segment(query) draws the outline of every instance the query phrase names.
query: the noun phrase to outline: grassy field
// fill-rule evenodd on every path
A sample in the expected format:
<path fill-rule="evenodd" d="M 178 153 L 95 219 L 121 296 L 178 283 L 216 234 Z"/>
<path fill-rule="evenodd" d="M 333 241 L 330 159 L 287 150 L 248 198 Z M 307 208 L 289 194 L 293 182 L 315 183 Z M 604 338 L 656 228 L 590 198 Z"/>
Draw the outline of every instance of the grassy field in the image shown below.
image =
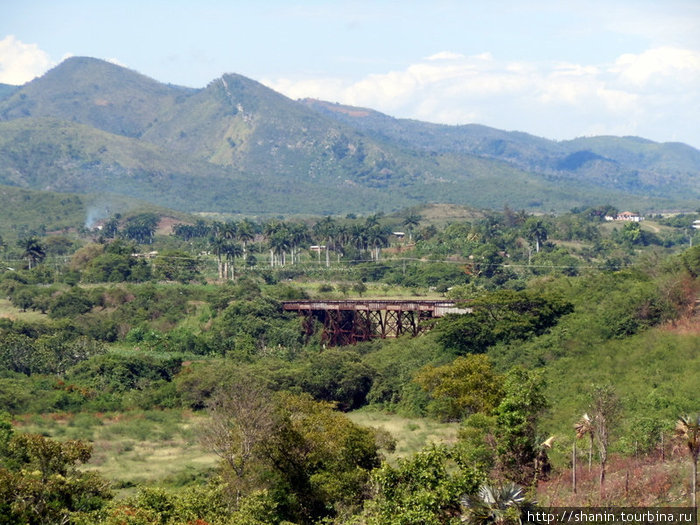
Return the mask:
<path fill-rule="evenodd" d="M 37 321 L 46 319 L 46 314 L 31 310 L 23 311 L 13 306 L 8 299 L 0 299 L 0 318 L 4 318 L 14 320 Z"/>
<path fill-rule="evenodd" d="M 352 421 L 359 425 L 387 430 L 396 441 L 396 450 L 392 453 L 387 455 L 387 461 L 392 462 L 415 453 L 430 444 L 452 443 L 456 442 L 459 423 L 441 423 L 430 419 L 414 418 L 408 418 L 377 411 L 365 410 L 359 410 L 347 414 Z"/>
<path fill-rule="evenodd" d="M 216 468 L 218 458 L 204 449 L 199 442 L 198 429 L 207 417 L 189 412 L 155 410 L 108 414 L 91 413 L 30 415 L 19 417 L 16 423 L 18 431 L 36 433 L 61 440 L 80 439 L 93 443 L 93 455 L 85 469 L 97 471 L 109 480 L 119 495 L 126 495 L 134 491 L 138 484 L 158 485 L 171 488 L 180 487 L 205 478 Z M 451 443 L 456 441 L 458 424 L 454 423 L 445 424 L 425 419 L 412 419 L 375 411 L 362 410 L 347 414 L 356 424 L 387 430 L 396 441 L 396 450 L 386 456 L 390 463 L 414 453 L 431 443 Z"/>
<path fill-rule="evenodd" d="M 16 423 L 18 431 L 36 433 L 60 440 L 79 439 L 93 443 L 93 455 L 85 469 L 97 471 L 111 482 L 118 495 L 129 495 L 140 484 L 177 488 L 202 479 L 213 473 L 219 459 L 200 445 L 198 429 L 206 419 L 205 415 L 173 410 L 152 410 L 105 414 L 95 413 L 26 415 L 19 417 Z M 431 443 L 452 443 L 456 441 L 459 424 L 453 423 L 441 423 L 426 419 L 412 419 L 377 411 L 362 410 L 348 413 L 349 418 L 359 425 L 386 430 L 396 441 L 396 450 L 385 457 L 390 462 L 411 455 Z"/>
<path fill-rule="evenodd" d="M 121 494 L 129 494 L 137 484 L 160 485 L 168 487 L 180 487 L 207 476 L 217 465 L 217 457 L 205 450 L 199 443 L 198 429 L 205 417 L 187 412 L 171 411 L 136 411 L 127 413 L 109 414 L 52 414 L 28 416 L 17 421 L 20 431 L 36 433 L 62 440 L 79 439 L 91 442 L 93 446 L 93 455 L 87 466 L 87 470 L 95 470 L 111 481 L 114 489 Z"/>

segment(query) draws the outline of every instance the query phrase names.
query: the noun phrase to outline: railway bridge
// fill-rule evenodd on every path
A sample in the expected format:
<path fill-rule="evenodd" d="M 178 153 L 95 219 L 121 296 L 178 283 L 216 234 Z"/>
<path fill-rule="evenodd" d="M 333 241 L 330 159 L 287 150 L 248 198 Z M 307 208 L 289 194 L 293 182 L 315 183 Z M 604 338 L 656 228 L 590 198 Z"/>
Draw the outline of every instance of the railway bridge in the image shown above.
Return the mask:
<path fill-rule="evenodd" d="M 323 325 L 322 342 L 329 346 L 338 346 L 352 344 L 377 338 L 397 337 L 403 334 L 417 335 L 427 328 L 429 320 L 451 313 L 463 314 L 469 312 L 468 308 L 457 307 L 454 301 L 438 300 L 370 300 L 354 299 L 334 301 L 283 301 L 283 310 L 294 311 L 305 317 L 304 328 L 307 337 L 314 333 L 316 321 Z"/>

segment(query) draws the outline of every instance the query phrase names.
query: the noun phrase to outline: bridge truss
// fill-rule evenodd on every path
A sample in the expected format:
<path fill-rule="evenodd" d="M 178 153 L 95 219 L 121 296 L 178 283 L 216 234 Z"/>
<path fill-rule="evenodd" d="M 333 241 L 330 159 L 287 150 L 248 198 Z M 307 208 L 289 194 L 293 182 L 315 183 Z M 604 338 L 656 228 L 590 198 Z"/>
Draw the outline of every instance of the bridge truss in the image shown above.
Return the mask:
<path fill-rule="evenodd" d="M 415 300 L 389 301 L 366 300 L 346 300 L 342 301 L 290 301 L 282 303 L 284 310 L 295 311 L 304 317 L 304 330 L 307 338 L 314 334 L 317 324 L 322 324 L 321 342 L 328 346 L 341 346 L 378 338 L 397 337 L 404 334 L 415 336 L 429 328 L 431 319 L 443 316 L 447 313 L 467 313 L 468 309 L 456 307 L 454 302 L 448 301 Z"/>

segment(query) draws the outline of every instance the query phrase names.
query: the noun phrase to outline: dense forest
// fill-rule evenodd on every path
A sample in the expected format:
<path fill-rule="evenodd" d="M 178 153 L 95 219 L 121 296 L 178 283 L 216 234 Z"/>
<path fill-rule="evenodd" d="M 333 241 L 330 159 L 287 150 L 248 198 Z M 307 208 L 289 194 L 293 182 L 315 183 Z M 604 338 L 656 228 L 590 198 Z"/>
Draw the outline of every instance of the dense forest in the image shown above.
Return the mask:
<path fill-rule="evenodd" d="M 700 437 L 700 249 L 693 225 L 700 213 L 648 217 L 640 221 L 605 220 L 621 211 L 608 206 L 574 209 L 567 213 L 532 215 L 523 211 L 460 210 L 432 205 L 388 215 L 233 221 L 186 217 L 176 220 L 151 211 L 116 214 L 83 228 L 25 227 L 3 232 L 0 278 L 0 492 L 0 524 L 383 524 L 516 523 L 527 506 L 616 505 L 688 506 L 695 503 L 695 483 Z M 300 317 L 281 308 L 284 300 L 345 298 L 448 299 L 470 311 L 432 319 L 417 337 L 379 338 L 340 348 L 325 344 L 320 325 L 309 334 Z"/>

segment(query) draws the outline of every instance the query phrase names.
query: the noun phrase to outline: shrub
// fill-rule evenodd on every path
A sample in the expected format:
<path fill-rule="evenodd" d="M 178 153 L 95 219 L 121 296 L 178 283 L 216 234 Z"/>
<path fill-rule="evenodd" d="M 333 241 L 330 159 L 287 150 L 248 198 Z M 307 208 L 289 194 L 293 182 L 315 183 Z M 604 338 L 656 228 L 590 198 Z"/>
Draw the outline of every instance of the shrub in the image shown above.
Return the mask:
<path fill-rule="evenodd" d="M 49 316 L 53 318 L 72 317 L 88 312 L 95 305 L 88 296 L 88 293 L 79 288 L 74 288 L 56 296 L 50 304 L 49 312 Z"/>

